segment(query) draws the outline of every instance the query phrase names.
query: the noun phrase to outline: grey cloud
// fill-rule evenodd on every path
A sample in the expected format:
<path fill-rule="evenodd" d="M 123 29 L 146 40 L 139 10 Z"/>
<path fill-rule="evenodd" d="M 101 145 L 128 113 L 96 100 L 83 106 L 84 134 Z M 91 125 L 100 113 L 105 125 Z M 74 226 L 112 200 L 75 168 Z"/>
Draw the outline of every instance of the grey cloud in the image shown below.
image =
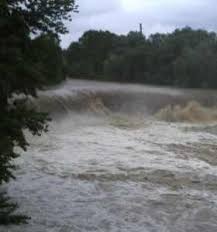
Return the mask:
<path fill-rule="evenodd" d="M 70 33 L 62 37 L 62 46 L 66 47 L 73 41 L 77 40 L 82 35 L 84 31 L 91 29 L 97 29 L 108 30 L 120 34 L 125 34 L 132 30 L 137 30 L 140 22 L 142 22 L 144 27 L 144 33 L 147 35 L 157 32 L 169 32 L 178 27 L 190 26 L 194 28 L 203 28 L 209 30 L 216 30 L 217 16 L 217 4 L 216 0 L 109 0 L 81 0 L 76 2 L 78 3 L 80 12 L 79 14 L 73 14 L 73 21 L 67 24 Z M 131 6 L 131 8 L 127 9 L 127 5 Z"/>
<path fill-rule="evenodd" d="M 90 17 L 95 15 L 99 15 L 107 13 L 117 9 L 120 8 L 120 4 L 118 0 L 103 1 L 97 0 L 78 0 L 79 8 L 80 14 L 79 12 L 80 17 Z"/>

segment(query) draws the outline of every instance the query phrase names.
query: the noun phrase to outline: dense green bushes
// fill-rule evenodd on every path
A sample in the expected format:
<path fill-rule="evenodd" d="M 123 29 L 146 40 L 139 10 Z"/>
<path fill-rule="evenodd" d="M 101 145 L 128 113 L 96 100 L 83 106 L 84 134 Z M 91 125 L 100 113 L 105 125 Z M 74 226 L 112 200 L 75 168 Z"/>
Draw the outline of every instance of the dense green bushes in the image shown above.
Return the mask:
<path fill-rule="evenodd" d="M 60 82 L 65 79 L 65 70 L 63 56 L 61 47 L 60 47 L 58 39 L 53 35 L 51 34 L 43 34 L 32 41 L 31 55 L 35 68 L 36 66 L 40 73 L 40 78 L 43 85 L 49 85 L 56 84 Z"/>
<path fill-rule="evenodd" d="M 28 130 L 34 135 L 38 135 L 47 130 L 47 122 L 48 120 L 47 113 L 38 112 L 34 109 L 27 106 L 26 102 L 30 96 L 36 97 L 38 89 L 42 88 L 44 85 L 56 83 L 64 78 L 62 52 L 58 44 L 58 34 L 66 33 L 67 31 L 63 23 L 63 20 L 71 19 L 71 12 L 76 10 L 75 0 L 54 0 L 50 1 L 46 0 L 31 1 L 15 0 L 0 0 L 0 29 L 1 33 L 0 40 L 0 224 L 6 224 L 26 222 L 27 217 L 20 215 L 13 215 L 16 208 L 16 204 L 11 203 L 9 198 L 5 196 L 5 194 L 1 188 L 3 184 L 8 182 L 11 178 L 15 178 L 14 173 L 15 166 L 13 160 L 19 156 L 14 149 L 16 147 L 26 150 L 28 146 L 23 130 Z M 37 35 L 40 37 L 33 39 L 33 35 Z"/>
<path fill-rule="evenodd" d="M 217 88 L 217 37 L 215 33 L 210 33 L 204 30 L 195 30 L 187 27 L 180 30 L 178 29 L 169 34 L 161 34 L 157 33 L 146 38 L 140 33 L 136 32 L 131 32 L 126 36 L 119 36 L 106 31 L 91 31 L 85 32 L 78 42 L 73 42 L 65 52 L 67 64 L 67 72 L 69 76 L 77 78 L 79 77 L 103 80 L 109 80 L 127 82 L 137 82 L 160 85 L 167 85 L 185 87 L 196 87 Z"/>

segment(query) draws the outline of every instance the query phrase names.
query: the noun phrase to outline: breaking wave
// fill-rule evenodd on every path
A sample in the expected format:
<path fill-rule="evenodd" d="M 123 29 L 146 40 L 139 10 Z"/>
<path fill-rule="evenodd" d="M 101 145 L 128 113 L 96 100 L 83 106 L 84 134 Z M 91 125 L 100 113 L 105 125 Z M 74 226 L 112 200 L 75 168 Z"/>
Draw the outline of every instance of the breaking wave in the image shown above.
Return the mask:
<path fill-rule="evenodd" d="M 217 120 L 217 93 L 213 91 L 160 88 L 149 86 L 106 83 L 73 80 L 51 89 L 39 93 L 39 99 L 30 101 L 36 109 L 50 112 L 53 120 L 50 124 L 49 131 L 40 137 L 36 137 L 24 131 L 30 145 L 28 152 L 22 154 L 16 161 L 18 179 L 7 186 L 8 192 L 20 206 L 20 212 L 26 215 L 30 215 L 32 219 L 28 225 L 22 225 L 18 227 L 0 227 L 0 231 L 21 232 L 28 232 L 51 231 L 55 232 L 88 231 L 135 231 L 140 232 L 149 231 L 174 231 L 178 232 L 195 231 L 217 231 L 217 143 L 217 123 L 178 123 L 174 124 L 163 121 L 203 122 Z"/>
<path fill-rule="evenodd" d="M 38 110 L 50 112 L 53 118 L 64 114 L 81 113 L 91 113 L 97 115 L 107 115 L 120 114 L 123 116 L 130 116 L 134 115 L 145 118 L 149 117 L 153 117 L 159 120 L 174 122 L 206 122 L 217 121 L 217 94 L 212 91 L 186 90 L 167 88 L 160 88 L 148 86 L 136 85 L 125 85 L 83 81 L 68 81 L 56 88 L 39 93 L 39 98 L 35 101 L 32 102 Z"/>
<path fill-rule="evenodd" d="M 189 101 L 185 106 L 175 105 L 176 106 L 169 105 L 162 109 L 161 108 L 157 114 L 156 112 L 156 118 L 162 120 L 172 122 L 210 122 L 217 121 L 217 108 L 215 107 L 206 107 L 195 101 Z"/>

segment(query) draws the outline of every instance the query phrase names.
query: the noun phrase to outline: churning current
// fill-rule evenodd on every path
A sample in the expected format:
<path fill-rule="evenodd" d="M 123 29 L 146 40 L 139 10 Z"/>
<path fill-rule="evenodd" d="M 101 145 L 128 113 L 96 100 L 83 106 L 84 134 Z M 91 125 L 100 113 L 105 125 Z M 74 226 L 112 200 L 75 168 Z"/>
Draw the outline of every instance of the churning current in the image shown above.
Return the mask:
<path fill-rule="evenodd" d="M 26 132 L 30 147 L 26 153 L 22 152 L 21 157 L 16 160 L 17 170 L 17 180 L 12 182 L 5 187 L 14 200 L 19 203 L 21 212 L 32 217 L 28 225 L 0 227 L 0 232 L 142 232 L 217 232 L 217 98 L 217 91 L 173 89 L 139 85 L 93 82 L 89 81 L 69 80 L 54 88 L 40 92 L 38 101 L 32 100 L 31 104 L 39 110 L 50 111 L 52 119 L 49 132 L 40 137 L 34 137 Z"/>

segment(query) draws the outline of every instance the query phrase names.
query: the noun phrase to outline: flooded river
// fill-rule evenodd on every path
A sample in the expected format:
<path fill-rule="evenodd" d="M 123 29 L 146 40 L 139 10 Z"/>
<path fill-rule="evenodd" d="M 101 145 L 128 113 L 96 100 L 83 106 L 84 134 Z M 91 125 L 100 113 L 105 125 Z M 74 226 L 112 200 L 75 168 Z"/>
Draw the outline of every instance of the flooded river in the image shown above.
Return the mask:
<path fill-rule="evenodd" d="M 53 120 L 50 124 L 50 132 L 40 137 L 33 137 L 25 132 L 31 145 L 28 151 L 15 161 L 18 166 L 17 175 L 17 180 L 12 182 L 6 187 L 9 193 L 20 206 L 20 211 L 32 217 L 27 225 L 4 227 L 0 227 L 0 232 L 141 232 L 217 232 L 217 96 L 217 92 L 213 91 L 160 88 L 148 86 L 107 83 L 74 80 L 68 81 L 57 87 L 40 93 L 38 101 L 33 103 L 39 109 L 51 112 Z"/>

